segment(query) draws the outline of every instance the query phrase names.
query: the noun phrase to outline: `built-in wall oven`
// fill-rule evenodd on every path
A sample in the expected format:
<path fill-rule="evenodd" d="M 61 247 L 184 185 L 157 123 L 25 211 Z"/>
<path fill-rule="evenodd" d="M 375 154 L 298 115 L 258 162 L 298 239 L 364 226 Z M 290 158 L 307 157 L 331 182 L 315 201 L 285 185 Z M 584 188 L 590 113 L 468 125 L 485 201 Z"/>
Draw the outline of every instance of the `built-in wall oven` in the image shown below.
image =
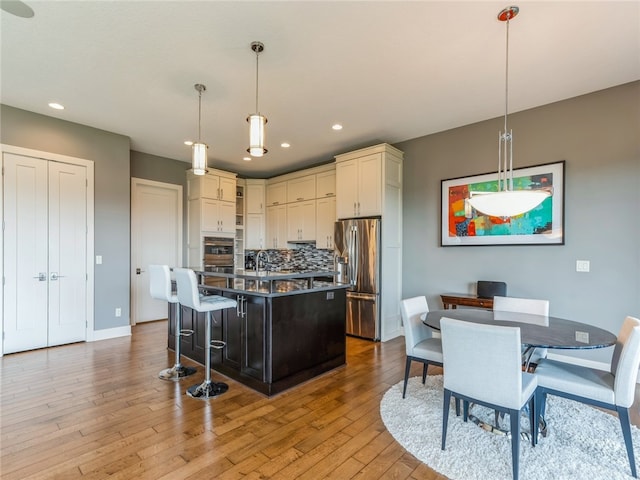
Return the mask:
<path fill-rule="evenodd" d="M 212 272 L 233 273 L 234 265 L 234 242 L 233 238 L 208 237 L 204 237 L 204 250 L 203 268 L 205 272 Z M 212 286 L 226 286 L 226 278 L 204 276 L 204 284 Z"/>

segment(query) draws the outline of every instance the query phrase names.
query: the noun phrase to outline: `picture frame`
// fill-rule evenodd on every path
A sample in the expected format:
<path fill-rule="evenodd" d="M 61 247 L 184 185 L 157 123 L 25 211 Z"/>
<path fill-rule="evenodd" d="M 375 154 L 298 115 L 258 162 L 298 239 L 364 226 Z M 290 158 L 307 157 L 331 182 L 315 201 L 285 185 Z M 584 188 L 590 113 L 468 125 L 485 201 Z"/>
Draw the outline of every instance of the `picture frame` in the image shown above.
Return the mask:
<path fill-rule="evenodd" d="M 513 171 L 514 190 L 526 188 L 540 188 L 549 189 L 552 194 L 539 205 L 533 209 L 520 215 L 509 217 L 492 217 L 481 213 L 472 208 L 467 201 L 471 191 L 497 191 L 497 172 L 441 180 L 441 246 L 527 245 L 564 245 L 564 176 L 565 160 L 556 162 L 515 169 Z"/>

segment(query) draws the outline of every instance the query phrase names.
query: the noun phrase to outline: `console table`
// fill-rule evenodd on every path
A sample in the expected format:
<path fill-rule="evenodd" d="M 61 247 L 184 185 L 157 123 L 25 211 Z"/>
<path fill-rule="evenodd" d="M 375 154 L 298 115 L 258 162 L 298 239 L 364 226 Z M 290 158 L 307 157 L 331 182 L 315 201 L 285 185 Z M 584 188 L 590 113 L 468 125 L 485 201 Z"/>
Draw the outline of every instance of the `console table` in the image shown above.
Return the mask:
<path fill-rule="evenodd" d="M 478 308 L 493 309 L 493 298 L 480 298 L 475 295 L 452 293 L 440 294 L 443 303 L 444 309 L 456 309 L 458 305 Z"/>

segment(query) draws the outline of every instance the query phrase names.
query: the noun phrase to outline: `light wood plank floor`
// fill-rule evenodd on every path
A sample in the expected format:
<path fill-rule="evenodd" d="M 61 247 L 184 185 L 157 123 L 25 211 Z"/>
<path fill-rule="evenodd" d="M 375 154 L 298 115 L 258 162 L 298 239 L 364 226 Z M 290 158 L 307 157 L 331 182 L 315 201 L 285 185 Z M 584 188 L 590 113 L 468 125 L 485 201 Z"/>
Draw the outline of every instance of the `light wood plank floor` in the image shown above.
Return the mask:
<path fill-rule="evenodd" d="M 166 320 L 134 326 L 132 337 L 71 345 L 9 355 L 0 359 L 1 386 L 0 407 L 1 446 L 0 471 L 3 480 L 49 479 L 235 479 L 322 479 L 445 479 L 405 451 L 386 431 L 379 416 L 379 402 L 385 390 L 402 380 L 405 359 L 403 338 L 399 338 L 383 344 L 347 338 L 348 365 L 269 399 L 229 379 L 230 391 L 205 403 L 183 395 L 187 386 L 202 381 L 203 369 L 199 365 L 197 374 L 178 383 L 159 381 L 157 373 L 173 363 L 174 354 L 166 349 Z M 414 363 L 413 375 L 420 375 L 421 366 Z M 214 372 L 214 381 L 224 378 Z M 638 424 L 638 415 L 634 413 L 633 423 Z"/>

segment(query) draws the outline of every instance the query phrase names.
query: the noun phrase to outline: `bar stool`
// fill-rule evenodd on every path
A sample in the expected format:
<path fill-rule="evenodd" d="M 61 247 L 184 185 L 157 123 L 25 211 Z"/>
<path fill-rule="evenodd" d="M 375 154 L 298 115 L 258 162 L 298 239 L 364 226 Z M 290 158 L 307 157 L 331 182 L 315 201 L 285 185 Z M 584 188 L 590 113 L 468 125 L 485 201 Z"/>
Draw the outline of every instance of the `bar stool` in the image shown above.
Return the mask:
<path fill-rule="evenodd" d="M 227 343 L 217 340 L 211 340 L 211 324 L 212 312 L 228 308 L 234 308 L 238 305 L 236 301 L 219 295 L 200 295 L 195 273 L 192 269 L 177 268 L 173 270 L 176 278 L 178 298 L 180 303 L 198 312 L 206 312 L 205 351 L 205 380 L 200 384 L 193 385 L 187 389 L 187 394 L 193 398 L 205 400 L 228 391 L 228 384 L 221 382 L 211 382 L 211 359 L 210 354 L 211 348 L 222 349 Z"/>
<path fill-rule="evenodd" d="M 176 305 L 175 328 L 175 363 L 173 367 L 162 370 L 158 375 L 160 379 L 173 381 L 177 381 L 196 372 L 196 368 L 184 366 L 180 363 L 180 349 L 181 337 L 187 337 L 193 334 L 193 330 L 182 329 L 181 314 L 181 308 L 177 295 L 173 294 L 169 267 L 166 265 L 149 265 L 150 279 L 150 293 L 152 298 L 167 301 L 168 303 Z"/>

